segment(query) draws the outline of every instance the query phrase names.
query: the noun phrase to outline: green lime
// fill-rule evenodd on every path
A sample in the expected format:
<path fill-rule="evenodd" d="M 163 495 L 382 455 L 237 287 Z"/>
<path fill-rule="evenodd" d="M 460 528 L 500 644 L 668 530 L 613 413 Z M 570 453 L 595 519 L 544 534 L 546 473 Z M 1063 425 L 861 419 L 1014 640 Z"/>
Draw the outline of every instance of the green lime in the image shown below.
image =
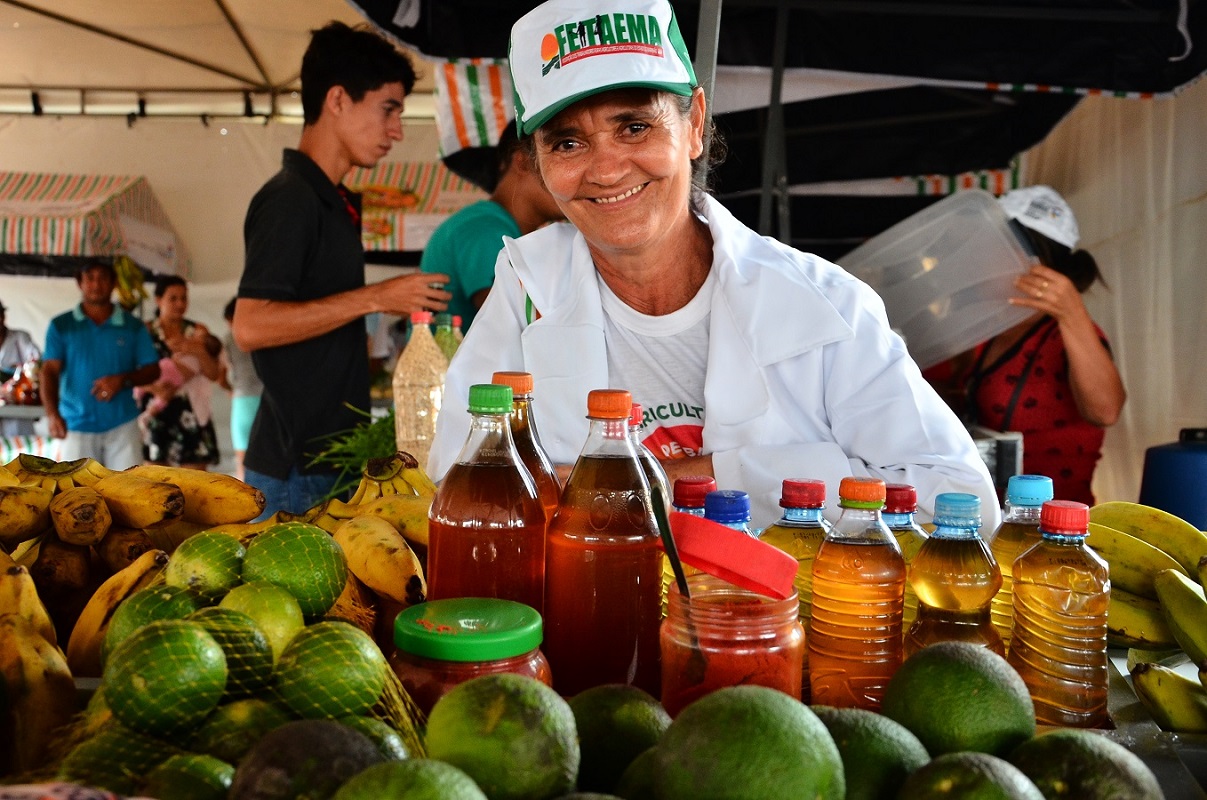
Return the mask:
<path fill-rule="evenodd" d="M 190 614 L 186 619 L 200 623 L 214 638 L 222 648 L 227 661 L 228 677 L 224 698 L 229 699 L 253 695 L 267 687 L 271 683 L 274 673 L 273 653 L 267 638 L 252 617 L 245 613 L 230 608 L 208 607 Z"/>
<path fill-rule="evenodd" d="M 373 717 L 361 716 L 341 716 L 337 721 L 362 733 L 372 740 L 389 760 L 405 760 L 411 756 L 400 733 L 382 720 Z"/>
<path fill-rule="evenodd" d="M 220 532 L 201 532 L 187 538 L 172 552 L 164 571 L 166 585 L 187 589 L 196 595 L 206 604 L 215 603 L 232 588 L 241 582 L 242 566 L 246 551 L 243 545 L 234 537 Z"/>
<path fill-rule="evenodd" d="M 578 732 L 581 751 L 581 760 L 576 787 L 585 791 L 611 791 L 634 758 L 657 743 L 671 723 L 671 718 L 657 699 L 638 687 L 620 684 L 607 684 L 584 690 L 569 700 Z"/>
<path fill-rule="evenodd" d="M 201 604 L 198 598 L 183 588 L 161 585 L 140 590 L 122 601 L 113 612 L 102 641 L 102 666 L 113 650 L 138 629 L 153 621 L 171 619 L 182 619 L 199 608 Z"/>
<path fill-rule="evenodd" d="M 282 654 L 277 666 L 277 693 L 293 712 L 306 719 L 331 719 L 367 713 L 381 697 L 386 681 L 387 662 L 373 639 L 351 624 L 339 621 L 322 621 L 306 627 L 295 636 Z"/>
<path fill-rule="evenodd" d="M 929 754 L 917 737 L 902 725 L 887 717 L 865 709 L 812 706 L 812 710 L 827 727 L 842 757 L 846 779 L 846 800 L 870 800 L 893 795 L 906 776 L 929 761 Z"/>
<path fill-rule="evenodd" d="M 177 800 L 225 800 L 231 785 L 235 767 L 211 756 L 188 753 L 172 756 L 155 767 L 147 775 L 141 792 L 149 797 Z"/>
<path fill-rule="evenodd" d="M 1009 763 L 995 756 L 980 752 L 965 751 L 945 754 L 935 758 L 911 774 L 904 782 L 898 796 L 912 800 L 1043 800 L 1043 794 L 1022 772 Z"/>
<path fill-rule="evenodd" d="M 487 797 L 467 774 L 454 766 L 440 761 L 425 759 L 394 761 L 372 766 L 352 778 L 337 791 L 332 800 L 381 800 L 386 797 L 392 800 L 487 800 Z"/>
<path fill-rule="evenodd" d="M 258 698 L 245 698 L 220 705 L 204 720 L 188 742 L 188 750 L 212 756 L 228 763 L 237 764 L 243 756 L 262 736 L 293 719 L 284 709 L 266 700 Z"/>
<path fill-rule="evenodd" d="M 1153 772 L 1141 758 L 1119 743 L 1110 739 L 1107 732 L 1081 729 L 1056 729 L 1022 743 L 1009 757 L 1009 761 L 1023 772 L 1040 790 L 1046 798 L 1075 798 L 1079 800 L 1114 800 L 1121 797 L 1130 800 L 1162 800 L 1163 792 Z"/>
<path fill-rule="evenodd" d="M 245 582 L 267 581 L 288 590 L 297 600 L 307 619 L 319 618 L 330 609 L 343 590 L 346 582 L 346 564 L 342 549 L 327 532 L 316 526 L 301 522 L 288 522 L 274 525 L 251 540 L 247 547 L 243 563 L 242 577 Z"/>
<path fill-rule="evenodd" d="M 271 647 L 275 663 L 291 640 L 304 626 L 304 619 L 301 608 L 294 596 L 285 589 L 265 581 L 258 581 L 243 584 L 232 589 L 219 603 L 219 607 L 242 612 L 251 617 L 267 638 Z"/>

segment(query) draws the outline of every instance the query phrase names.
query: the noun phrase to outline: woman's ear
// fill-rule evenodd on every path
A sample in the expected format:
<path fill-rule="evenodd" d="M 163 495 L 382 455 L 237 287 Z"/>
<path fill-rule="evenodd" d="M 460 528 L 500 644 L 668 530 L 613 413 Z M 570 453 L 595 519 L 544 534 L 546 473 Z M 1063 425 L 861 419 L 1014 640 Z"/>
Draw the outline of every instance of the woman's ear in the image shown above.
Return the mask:
<path fill-rule="evenodd" d="M 690 158 L 694 160 L 703 153 L 703 146 L 704 132 L 707 120 L 707 102 L 702 88 L 698 87 L 693 90 L 689 121 L 691 128 L 692 142 L 690 152 Z"/>

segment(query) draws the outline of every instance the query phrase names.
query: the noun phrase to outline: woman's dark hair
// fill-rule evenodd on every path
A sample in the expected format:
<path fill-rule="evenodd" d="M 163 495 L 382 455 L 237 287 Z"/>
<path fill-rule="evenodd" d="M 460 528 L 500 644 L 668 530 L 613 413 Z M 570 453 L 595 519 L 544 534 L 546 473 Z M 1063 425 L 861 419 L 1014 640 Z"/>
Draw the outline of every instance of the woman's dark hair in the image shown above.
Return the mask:
<path fill-rule="evenodd" d="M 312 32 L 312 38 L 303 57 L 301 68 L 302 100 L 304 123 L 308 125 L 318 121 L 328 91 L 334 86 L 342 86 L 353 100 L 359 102 L 367 93 L 390 83 L 402 83 L 405 95 L 411 92 L 417 79 L 414 67 L 407 56 L 394 48 L 388 41 L 364 26 L 353 27 L 334 21 Z"/>
<path fill-rule="evenodd" d="M 224 308 L 223 316 L 226 321 L 232 321 L 235 313 L 235 308 L 237 301 L 237 297 L 232 297 Z"/>
<path fill-rule="evenodd" d="M 1027 243 L 1041 263 L 1068 277 L 1080 293 L 1084 293 L 1096 282 L 1107 285 L 1093 256 L 1085 250 L 1072 249 L 1028 227 L 1011 220 L 1011 226 L 1026 239 Z"/>
<path fill-rule="evenodd" d="M 155 279 L 154 297 L 161 299 L 168 289 L 175 286 L 181 286 L 187 288 L 187 283 L 182 277 L 175 275 L 158 275 Z"/>

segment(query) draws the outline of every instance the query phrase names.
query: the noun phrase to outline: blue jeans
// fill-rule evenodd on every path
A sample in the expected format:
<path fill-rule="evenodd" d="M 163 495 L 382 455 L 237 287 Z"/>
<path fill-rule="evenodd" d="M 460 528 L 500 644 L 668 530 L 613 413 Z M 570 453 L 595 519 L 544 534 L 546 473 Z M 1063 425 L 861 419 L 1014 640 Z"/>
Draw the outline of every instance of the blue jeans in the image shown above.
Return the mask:
<path fill-rule="evenodd" d="M 263 512 L 255 521 L 263 520 L 280 510 L 291 513 L 300 514 L 316 505 L 330 493 L 338 478 L 338 473 L 322 473 L 307 475 L 301 474 L 296 467 L 290 473 L 287 479 L 281 480 L 246 468 L 244 481 L 265 494 L 266 502 Z"/>

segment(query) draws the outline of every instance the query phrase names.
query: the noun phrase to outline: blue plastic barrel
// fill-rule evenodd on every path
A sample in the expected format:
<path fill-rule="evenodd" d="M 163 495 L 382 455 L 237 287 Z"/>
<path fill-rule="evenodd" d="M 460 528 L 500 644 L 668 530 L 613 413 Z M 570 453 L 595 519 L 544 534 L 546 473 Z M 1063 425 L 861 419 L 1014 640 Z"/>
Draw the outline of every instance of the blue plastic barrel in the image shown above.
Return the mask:
<path fill-rule="evenodd" d="M 1201 530 L 1207 530 L 1207 428 L 1189 428 L 1180 430 L 1178 442 L 1147 448 L 1146 453 L 1139 502 L 1145 505 L 1156 507 L 1183 518 Z"/>

